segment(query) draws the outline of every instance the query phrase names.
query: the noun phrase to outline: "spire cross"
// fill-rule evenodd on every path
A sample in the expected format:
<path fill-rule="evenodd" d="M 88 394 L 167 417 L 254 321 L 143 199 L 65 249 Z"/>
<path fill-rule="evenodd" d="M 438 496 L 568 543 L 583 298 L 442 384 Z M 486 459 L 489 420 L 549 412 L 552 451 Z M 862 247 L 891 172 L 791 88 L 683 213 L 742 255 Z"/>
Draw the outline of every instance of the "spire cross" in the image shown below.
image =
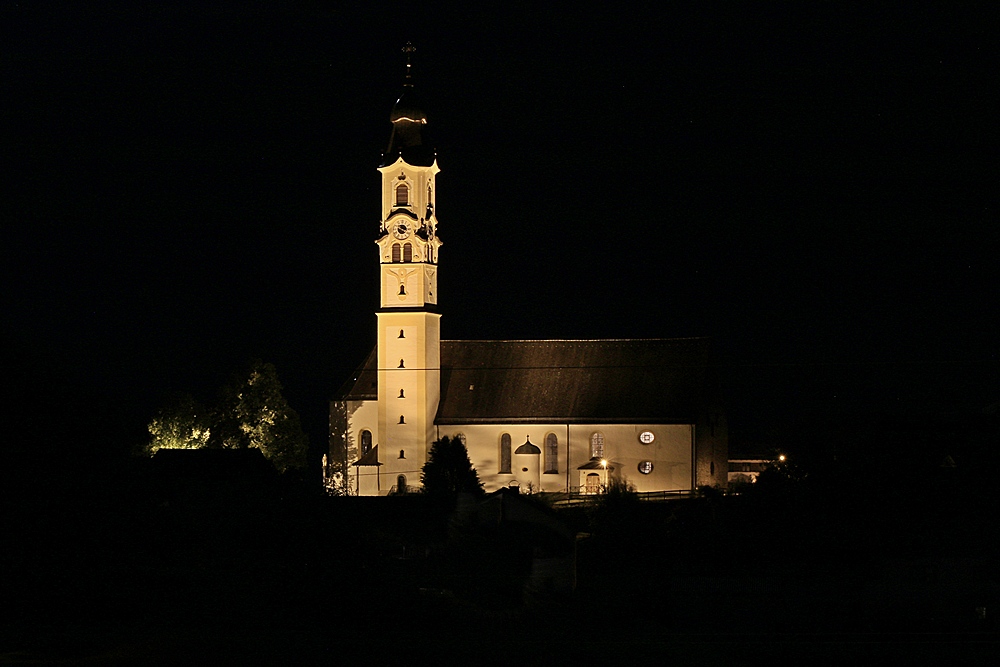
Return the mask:
<path fill-rule="evenodd" d="M 416 50 L 416 49 L 409 40 L 403 48 L 402 47 L 402 51 L 406 56 L 407 61 L 406 64 L 406 78 L 408 82 L 411 77 L 411 68 L 412 64 L 411 61 L 412 55 Z"/>

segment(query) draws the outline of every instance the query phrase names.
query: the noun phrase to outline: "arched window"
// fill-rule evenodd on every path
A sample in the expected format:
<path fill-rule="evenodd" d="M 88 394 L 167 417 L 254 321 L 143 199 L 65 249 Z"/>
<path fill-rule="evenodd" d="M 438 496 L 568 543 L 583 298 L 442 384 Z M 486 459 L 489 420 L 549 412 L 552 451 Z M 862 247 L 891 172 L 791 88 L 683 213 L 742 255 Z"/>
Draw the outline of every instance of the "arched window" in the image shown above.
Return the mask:
<path fill-rule="evenodd" d="M 403 262 L 413 262 L 412 253 L 412 244 L 408 242 L 403 245 Z"/>
<path fill-rule="evenodd" d="M 499 466 L 498 474 L 511 474 L 511 437 L 508 433 L 501 434 L 500 443 Z"/>
<path fill-rule="evenodd" d="M 407 483 L 405 475 L 400 474 L 397 478 L 397 494 L 406 494 L 407 490 Z"/>
<path fill-rule="evenodd" d="M 408 186 L 405 184 L 398 184 L 395 189 L 395 206 L 406 206 L 409 204 L 408 197 Z"/>
<path fill-rule="evenodd" d="M 361 432 L 361 456 L 368 454 L 372 448 L 372 433 L 366 429 Z"/>
<path fill-rule="evenodd" d="M 600 459 L 605 458 L 605 441 L 603 433 L 600 432 L 596 432 L 591 435 L 590 443 L 591 449 L 591 458 L 598 458 Z"/>
<path fill-rule="evenodd" d="M 544 473 L 558 473 L 558 439 L 555 433 L 549 433 L 546 437 L 544 449 Z"/>
<path fill-rule="evenodd" d="M 401 260 L 401 248 L 400 244 L 396 243 L 392 245 L 391 251 L 393 263 L 399 263 Z"/>

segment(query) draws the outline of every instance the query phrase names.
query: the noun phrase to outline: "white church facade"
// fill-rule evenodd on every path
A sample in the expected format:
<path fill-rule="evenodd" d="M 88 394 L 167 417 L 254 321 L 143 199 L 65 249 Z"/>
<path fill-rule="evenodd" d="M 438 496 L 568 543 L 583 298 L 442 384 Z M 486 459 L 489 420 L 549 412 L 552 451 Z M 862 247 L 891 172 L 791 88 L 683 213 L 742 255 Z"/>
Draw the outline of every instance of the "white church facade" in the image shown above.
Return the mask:
<path fill-rule="evenodd" d="M 391 112 L 392 134 L 381 165 L 381 214 L 377 240 L 381 282 L 375 347 L 331 401 L 331 435 L 325 475 L 336 469 L 348 472 L 341 482 L 352 495 L 383 495 L 413 492 L 420 489 L 420 472 L 433 442 L 445 436 L 462 440 L 487 492 L 516 485 L 522 491 L 598 493 L 612 476 L 629 481 L 639 492 L 690 490 L 702 486 L 725 486 L 728 476 L 726 423 L 707 338 L 579 340 L 441 340 L 441 316 L 438 312 L 437 273 L 440 246 L 436 208 L 436 181 L 439 171 L 435 152 L 425 141 L 427 118 L 415 96 L 409 63 L 403 92 Z"/>

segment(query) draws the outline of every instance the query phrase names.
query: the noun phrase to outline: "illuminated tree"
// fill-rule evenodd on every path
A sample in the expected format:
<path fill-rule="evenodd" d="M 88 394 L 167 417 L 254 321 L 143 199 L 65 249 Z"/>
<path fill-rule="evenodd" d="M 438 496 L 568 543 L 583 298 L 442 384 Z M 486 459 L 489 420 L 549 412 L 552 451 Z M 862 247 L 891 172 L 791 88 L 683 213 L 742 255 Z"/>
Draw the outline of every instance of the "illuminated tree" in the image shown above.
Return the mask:
<path fill-rule="evenodd" d="M 308 447 L 308 440 L 302 430 L 298 414 L 290 407 L 283 395 L 275 366 L 255 359 L 243 379 L 232 383 L 223 390 L 221 403 L 216 411 L 211 444 L 227 449 L 259 448 L 280 472 L 305 467 Z"/>
<path fill-rule="evenodd" d="M 482 494 L 484 489 L 477 472 L 472 465 L 465 445 L 457 438 L 450 438 L 446 436 L 432 444 L 427 461 L 422 468 L 421 481 L 425 494 L 443 498 L 453 496 L 460 492 Z"/>
<path fill-rule="evenodd" d="M 179 394 L 164 408 L 160 410 L 147 427 L 152 437 L 143 452 L 150 455 L 163 448 L 197 449 L 206 447 L 233 449 L 259 448 L 279 472 L 306 467 L 308 440 L 302 429 L 298 414 L 290 407 L 282 394 L 282 390 L 274 365 L 254 360 L 245 375 L 236 379 L 224 388 L 218 406 L 213 410 L 203 409 L 189 394 Z"/>
<path fill-rule="evenodd" d="M 350 495 L 351 491 L 348 482 L 348 443 L 346 427 L 348 417 L 346 401 L 335 401 L 331 405 L 330 423 L 331 427 L 328 453 L 323 455 L 323 473 L 324 487 L 329 495 Z"/>
<path fill-rule="evenodd" d="M 210 411 L 199 405 L 190 394 L 180 393 L 172 397 L 166 406 L 159 411 L 147 427 L 151 438 L 143 451 L 150 456 L 161 448 L 176 449 L 196 449 L 208 446 L 210 437 L 212 420 Z"/>

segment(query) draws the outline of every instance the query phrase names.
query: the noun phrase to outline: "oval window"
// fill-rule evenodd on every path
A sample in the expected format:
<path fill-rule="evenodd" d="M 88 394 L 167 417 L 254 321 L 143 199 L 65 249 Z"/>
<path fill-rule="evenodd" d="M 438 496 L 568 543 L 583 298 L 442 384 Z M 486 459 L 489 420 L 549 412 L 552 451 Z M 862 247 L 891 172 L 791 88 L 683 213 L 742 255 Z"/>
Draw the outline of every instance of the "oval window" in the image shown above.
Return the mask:
<path fill-rule="evenodd" d="M 647 430 L 640 433 L 638 437 L 639 441 L 643 444 L 651 444 L 655 440 L 655 436 L 652 432 Z"/>
<path fill-rule="evenodd" d="M 650 474 L 653 469 L 653 462 L 646 460 L 639 462 L 638 467 L 638 471 L 642 474 Z"/>

